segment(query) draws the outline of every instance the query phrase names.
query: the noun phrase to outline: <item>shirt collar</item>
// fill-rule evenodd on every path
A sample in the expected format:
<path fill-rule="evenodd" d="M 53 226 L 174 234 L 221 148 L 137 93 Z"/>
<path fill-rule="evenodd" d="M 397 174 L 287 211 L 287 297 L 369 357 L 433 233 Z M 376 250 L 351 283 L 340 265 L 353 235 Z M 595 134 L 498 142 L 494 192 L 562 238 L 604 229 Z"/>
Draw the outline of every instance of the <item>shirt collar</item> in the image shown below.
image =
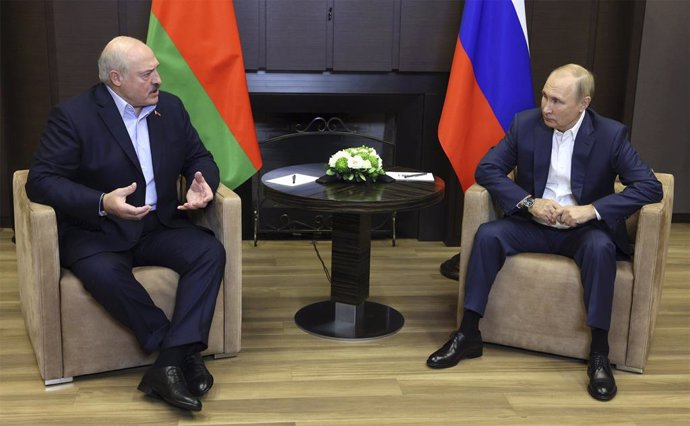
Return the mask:
<path fill-rule="evenodd" d="M 584 118 L 585 112 L 586 111 L 583 111 L 574 126 L 564 132 L 560 132 L 559 130 L 555 129 L 554 130 L 555 135 L 564 135 L 569 132 L 571 132 L 573 142 L 575 140 L 578 132 L 582 124 Z"/>
<path fill-rule="evenodd" d="M 124 119 L 126 114 L 132 117 L 139 119 L 144 119 L 155 110 L 157 105 L 143 106 L 138 117 L 136 116 L 134 111 L 134 107 L 126 102 L 126 101 L 107 85 L 105 86 L 111 95 L 122 118 Z"/>

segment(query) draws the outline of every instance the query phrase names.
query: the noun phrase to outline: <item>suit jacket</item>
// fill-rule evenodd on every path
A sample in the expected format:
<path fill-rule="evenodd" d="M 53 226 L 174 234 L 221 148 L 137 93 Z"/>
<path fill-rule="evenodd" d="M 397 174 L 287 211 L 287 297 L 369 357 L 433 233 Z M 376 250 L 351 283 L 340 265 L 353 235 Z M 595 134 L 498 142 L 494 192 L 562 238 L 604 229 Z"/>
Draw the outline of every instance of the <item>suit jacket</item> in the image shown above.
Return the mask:
<path fill-rule="evenodd" d="M 625 219 L 647 203 L 657 202 L 662 199 L 662 187 L 650 168 L 642 161 L 627 137 L 627 129 L 623 124 L 603 117 L 588 108 L 574 143 L 571 171 L 571 188 L 575 199 L 579 205 L 593 204 L 601 217 L 601 226 L 608 230 L 617 246 L 626 254 L 631 254 L 632 250 L 625 226 Z M 517 113 L 505 137 L 486 154 L 478 166 L 475 175 L 477 182 L 486 188 L 507 214 L 517 214 L 516 204 L 530 194 L 541 199 L 545 189 L 551 156 L 553 130 L 545 125 L 539 108 Z M 626 187 L 621 193 L 615 193 L 614 185 L 617 175 Z M 515 182 L 505 176 L 517 166 L 517 176 Z"/>
<path fill-rule="evenodd" d="M 49 205 L 56 210 L 62 264 L 68 266 L 77 260 L 99 252 L 127 250 L 135 245 L 142 232 L 143 222 L 123 220 L 112 216 L 101 217 L 97 214 L 101 194 L 137 182 L 137 190 L 127 198 L 127 203 L 141 207 L 145 201 L 145 181 L 134 147 L 115 103 L 105 85 L 101 83 L 82 94 L 59 104 L 52 110 L 29 172 L 26 188 L 29 198 L 33 201 Z M 219 183 L 219 171 L 211 155 L 204 147 L 181 101 L 172 94 L 161 92 L 155 112 L 147 117 L 151 151 L 157 195 L 157 214 L 161 223 L 172 228 L 193 226 L 184 212 L 178 211 L 178 178 L 182 174 L 190 185 L 195 171 L 201 171 L 214 192 Z"/>

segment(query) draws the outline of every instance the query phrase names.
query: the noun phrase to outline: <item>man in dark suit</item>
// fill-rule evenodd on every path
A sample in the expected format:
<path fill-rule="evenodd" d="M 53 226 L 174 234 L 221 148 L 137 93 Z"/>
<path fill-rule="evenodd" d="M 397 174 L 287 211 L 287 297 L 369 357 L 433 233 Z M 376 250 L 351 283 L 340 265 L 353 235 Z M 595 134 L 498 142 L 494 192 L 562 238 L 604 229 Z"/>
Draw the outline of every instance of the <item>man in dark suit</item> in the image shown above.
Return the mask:
<path fill-rule="evenodd" d="M 592 337 L 588 370 L 589 380 L 588 391 L 595 399 L 606 401 L 614 398 L 617 389 L 608 358 L 608 339 L 617 259 L 629 259 L 632 251 L 625 228 L 625 219 L 645 204 L 661 201 L 662 187 L 648 166 L 642 162 L 629 140 L 625 126 L 597 114 L 588 108 L 594 92 L 594 80 L 591 73 L 580 65 L 569 64 L 552 71 L 542 90 L 541 108 L 518 113 L 505 137 L 485 155 L 476 170 L 476 181 L 486 188 L 506 213 L 505 217 L 482 225 L 476 234 L 469 262 L 466 281 L 463 318 L 459 329 L 446 344 L 428 358 L 427 365 L 433 368 L 447 368 L 455 365 L 462 359 L 482 356 L 482 342 L 478 324 L 484 313 L 491 287 L 507 256 L 523 252 L 555 253 L 573 258 L 580 268 L 587 316 Z M 621 193 L 614 193 L 614 183 L 617 176 L 626 187 Z M 517 166 L 517 176 L 515 182 L 506 175 Z"/>
<path fill-rule="evenodd" d="M 173 95 L 159 91 L 161 80 L 157 70 L 158 62 L 150 48 L 140 41 L 129 37 L 117 37 L 106 45 L 98 61 L 100 83 L 82 94 L 59 104 L 52 110 L 29 173 L 26 189 L 31 200 L 53 206 L 57 214 L 61 264 L 75 274 L 95 299 L 119 321 L 132 330 L 143 350 L 149 353 L 159 351 L 158 358 L 141 380 L 139 390 L 183 409 L 198 411 L 202 408 L 198 397 L 206 393 L 213 384 L 213 378 L 206 368 L 199 353 L 207 347 L 209 331 L 225 263 L 225 249 L 210 231 L 194 226 L 187 217 L 187 211 L 205 208 L 212 200 L 219 181 L 219 171 L 211 155 L 204 147 L 181 101 Z M 168 319 L 133 275 L 131 268 L 142 265 L 157 265 L 171 268 L 180 274 L 173 317 Z M 186 202 L 178 206 L 178 179 L 180 175 L 187 179 Z"/>

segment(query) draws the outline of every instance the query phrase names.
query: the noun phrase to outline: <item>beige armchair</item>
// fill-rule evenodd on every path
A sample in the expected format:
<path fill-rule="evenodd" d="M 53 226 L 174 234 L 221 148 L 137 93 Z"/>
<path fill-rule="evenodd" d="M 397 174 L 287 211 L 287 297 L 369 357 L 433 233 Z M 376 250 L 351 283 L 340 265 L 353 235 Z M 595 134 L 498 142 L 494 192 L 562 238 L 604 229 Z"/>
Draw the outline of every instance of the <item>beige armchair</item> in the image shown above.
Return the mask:
<path fill-rule="evenodd" d="M 155 358 L 155 354 L 147 355 L 141 350 L 134 336 L 114 319 L 95 301 L 71 272 L 60 267 L 55 212 L 51 207 L 32 202 L 27 198 L 25 187 L 28 171 L 21 170 L 14 173 L 13 182 L 15 229 L 20 302 L 28 334 L 34 350 L 40 374 L 46 385 L 72 381 L 74 376 L 89 374 L 150 364 Z M 208 348 L 204 353 L 218 358 L 234 356 L 240 351 L 241 327 L 241 200 L 234 192 L 221 185 L 210 208 L 198 213 L 194 220 L 213 230 L 226 249 L 226 268 L 211 327 Z M 134 274 L 169 318 L 173 312 L 178 275 L 170 269 L 150 266 L 134 268 Z"/>
<path fill-rule="evenodd" d="M 508 258 L 494 282 L 484 317 L 479 323 L 484 341 L 548 353 L 584 359 L 588 357 L 591 334 L 585 323 L 586 317 L 578 266 L 570 259 L 559 255 L 524 253 Z M 647 205 L 627 220 L 628 233 L 635 244 L 633 262 L 618 262 L 611 325 L 609 336 L 611 362 L 619 369 L 642 373 L 647 361 L 662 289 L 673 205 L 673 175 L 657 173 L 657 177 L 663 186 L 664 197 L 661 202 Z M 461 241 L 458 324 L 461 320 L 468 261 L 475 234 L 480 224 L 498 218 L 502 213 L 494 204 L 487 190 L 475 184 L 465 194 Z M 623 187 L 617 183 L 617 191 Z"/>

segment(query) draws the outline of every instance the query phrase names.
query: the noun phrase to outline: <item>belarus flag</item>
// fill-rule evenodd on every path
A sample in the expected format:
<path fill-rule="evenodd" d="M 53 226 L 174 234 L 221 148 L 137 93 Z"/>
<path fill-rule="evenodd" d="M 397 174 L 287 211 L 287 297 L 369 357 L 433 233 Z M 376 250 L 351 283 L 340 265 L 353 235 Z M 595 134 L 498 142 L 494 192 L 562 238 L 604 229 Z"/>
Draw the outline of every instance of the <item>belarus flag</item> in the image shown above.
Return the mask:
<path fill-rule="evenodd" d="M 500 140 L 508 129 L 515 113 L 534 106 L 526 25 L 524 0 L 466 0 L 446 95 L 438 130 L 439 140 L 454 169 L 463 189 L 467 190 L 475 181 L 474 174 L 477 165 L 485 153 Z"/>
<path fill-rule="evenodd" d="M 262 166 L 249 99 L 238 30 L 232 1 L 223 0 L 202 0 L 194 1 L 152 0 L 147 42 L 161 63 L 158 69 L 163 81 L 163 89 L 173 93 L 180 97 L 189 112 L 192 123 L 219 166 L 221 181 L 230 188 L 235 188 L 252 176 Z"/>

